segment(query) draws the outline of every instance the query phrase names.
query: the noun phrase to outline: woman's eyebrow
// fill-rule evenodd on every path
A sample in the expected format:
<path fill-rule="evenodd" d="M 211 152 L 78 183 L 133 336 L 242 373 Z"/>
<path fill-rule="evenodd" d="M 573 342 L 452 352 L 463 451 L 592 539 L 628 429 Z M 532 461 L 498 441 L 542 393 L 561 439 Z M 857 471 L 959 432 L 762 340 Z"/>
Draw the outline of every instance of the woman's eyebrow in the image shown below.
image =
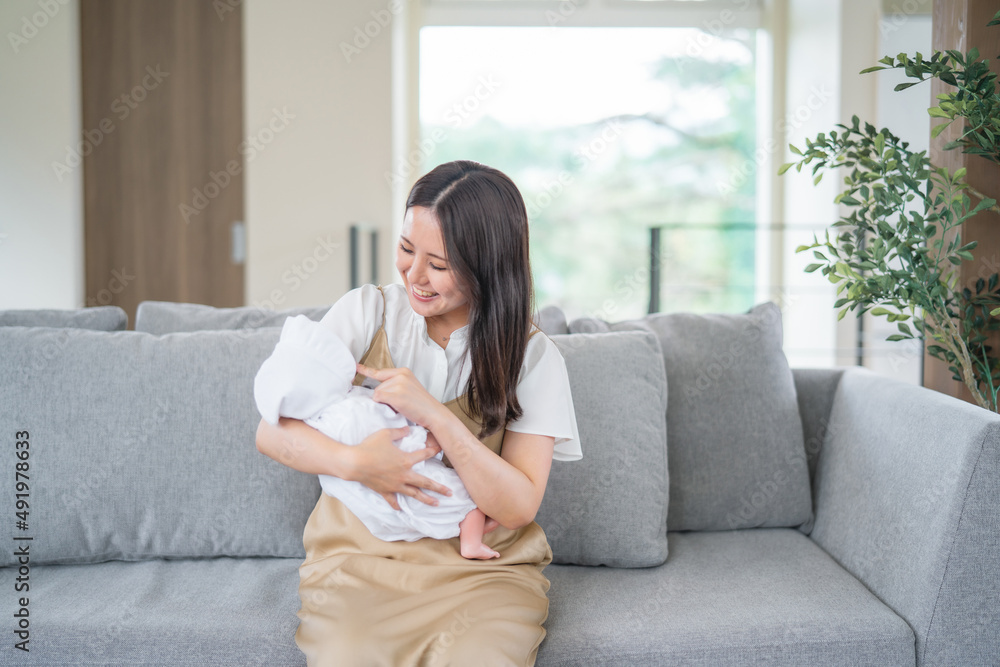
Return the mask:
<path fill-rule="evenodd" d="M 431 256 L 439 259 L 443 261 L 447 262 L 447 259 L 433 253 L 426 253 Z M 413 246 L 414 245 L 409 239 L 402 235 L 399 237 L 409 245 Z"/>

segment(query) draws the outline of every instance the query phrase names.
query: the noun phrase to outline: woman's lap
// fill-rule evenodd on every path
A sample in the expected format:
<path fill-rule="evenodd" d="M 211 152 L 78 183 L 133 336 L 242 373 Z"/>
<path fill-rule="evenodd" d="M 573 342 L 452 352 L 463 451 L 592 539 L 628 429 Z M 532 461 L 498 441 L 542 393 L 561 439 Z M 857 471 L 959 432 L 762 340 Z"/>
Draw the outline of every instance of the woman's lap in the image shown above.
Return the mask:
<path fill-rule="evenodd" d="M 541 530 L 534 524 L 519 531 L 500 529 L 486 538 L 501 554 L 500 560 L 472 561 L 461 558 L 457 550 L 457 540 L 422 540 L 410 543 L 377 541 L 337 500 L 323 496 L 317 504 L 305 531 L 307 557 L 300 569 L 300 625 L 295 639 L 312 665 L 522 665 L 532 665 L 537 648 L 546 633 L 542 625 L 548 614 L 548 580 L 540 573 L 552 556 Z"/>

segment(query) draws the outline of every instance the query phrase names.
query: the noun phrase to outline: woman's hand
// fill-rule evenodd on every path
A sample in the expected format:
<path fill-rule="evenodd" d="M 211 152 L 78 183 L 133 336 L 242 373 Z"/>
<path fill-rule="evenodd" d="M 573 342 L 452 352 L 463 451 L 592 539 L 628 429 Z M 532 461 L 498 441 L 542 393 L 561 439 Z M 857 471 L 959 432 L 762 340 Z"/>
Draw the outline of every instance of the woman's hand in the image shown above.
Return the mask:
<path fill-rule="evenodd" d="M 438 501 L 424 492 L 424 488 L 445 495 L 451 495 L 450 489 L 412 470 L 415 464 L 435 456 L 441 449 L 433 440 L 425 448 L 412 452 L 404 452 L 393 444 L 393 440 L 403 438 L 409 431 L 409 427 L 378 430 L 354 448 L 354 474 L 350 477 L 378 493 L 396 510 L 400 509 L 396 497 L 397 493 L 413 497 L 429 505 L 437 505 Z"/>
<path fill-rule="evenodd" d="M 501 457 L 491 451 L 446 407 L 429 394 L 408 368 L 374 370 L 358 364 L 357 372 L 381 382 L 373 391 L 373 399 L 391 407 L 412 421 L 429 429 L 428 442 L 436 451 L 443 450 L 479 509 L 505 528 L 516 529 L 533 521 L 542 500 L 550 470 L 554 446 L 554 437 L 506 431 Z"/>
<path fill-rule="evenodd" d="M 377 402 L 388 405 L 411 421 L 431 430 L 434 419 L 443 410 L 448 410 L 426 390 L 408 367 L 375 370 L 358 363 L 356 371 L 381 383 L 374 389 L 372 398 Z"/>

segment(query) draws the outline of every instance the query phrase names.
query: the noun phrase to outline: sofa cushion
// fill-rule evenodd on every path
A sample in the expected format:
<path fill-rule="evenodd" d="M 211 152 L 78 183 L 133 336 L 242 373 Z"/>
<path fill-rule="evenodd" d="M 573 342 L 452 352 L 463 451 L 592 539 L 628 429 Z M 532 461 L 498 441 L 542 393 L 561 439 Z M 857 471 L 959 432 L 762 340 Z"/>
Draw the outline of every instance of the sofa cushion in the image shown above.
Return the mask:
<path fill-rule="evenodd" d="M 306 665 L 305 657 L 295 645 L 296 613 L 300 606 L 297 592 L 299 559 L 279 558 L 232 559 L 234 558 L 32 566 L 30 576 L 30 652 L 12 658 L 13 664 L 76 665 L 210 665 L 223 666 L 274 665 L 279 666 Z M 5 590 L 13 591 L 14 568 L 0 569 L 0 580 Z M 3 648 L 7 654 L 16 650 L 9 644 Z"/>
<path fill-rule="evenodd" d="M 547 489 L 536 519 L 545 531 L 554 553 L 554 562 L 623 567 L 646 567 L 661 564 L 667 557 L 666 525 L 668 490 L 665 413 L 667 402 L 667 387 L 662 354 L 656 336 L 647 332 L 625 332 L 601 335 L 557 335 L 552 337 L 566 362 L 584 458 L 571 462 L 553 461 Z"/>
<path fill-rule="evenodd" d="M 253 380 L 257 369 L 275 345 L 280 331 L 273 328 L 242 332 L 206 331 L 157 336 L 133 331 L 109 332 L 64 329 L 0 327 L 0 406 L 0 433 L 27 432 L 30 518 L 25 535 L 32 535 L 32 564 L 213 556 L 303 556 L 302 530 L 320 491 L 317 476 L 301 474 L 257 452 L 254 433 L 260 420 L 253 401 Z M 0 476 L 0 496 L 13 498 L 15 478 L 12 474 Z M 4 549 L 0 564 L 13 563 L 13 550 Z"/>
<path fill-rule="evenodd" d="M 559 307 L 550 305 L 543 308 L 536 313 L 533 320 L 537 327 L 543 332 L 549 335 L 561 335 L 569 333 L 567 326 L 566 318 L 563 312 Z"/>
<path fill-rule="evenodd" d="M 610 331 L 610 324 L 606 321 L 591 317 L 581 317 L 569 322 L 567 326 L 568 333 L 574 334 L 579 333 L 606 333 Z"/>
<path fill-rule="evenodd" d="M 553 565 L 544 570 L 551 582 L 547 637 L 538 649 L 538 667 L 589 665 L 632 667 L 668 665 L 763 665 L 773 666 L 828 665 L 915 665 L 914 635 L 908 624 L 799 531 L 787 528 L 669 534 L 670 558 L 663 567 L 634 570 Z"/>
<path fill-rule="evenodd" d="M 142 301 L 137 308 L 135 330 L 158 334 L 187 331 L 242 329 L 248 328 L 281 327 L 287 317 L 302 314 L 318 322 L 331 306 L 302 307 L 276 311 L 264 308 L 251 306 L 230 308 L 219 308 L 201 304 L 154 301 Z"/>
<path fill-rule="evenodd" d="M 39 309 L 17 310 L 0 310 L 0 327 L 9 326 L 36 327 L 75 328 L 103 331 L 117 331 L 127 329 L 128 314 L 119 306 L 98 306 L 78 309 Z"/>
<path fill-rule="evenodd" d="M 765 303 L 744 314 L 654 314 L 641 319 L 610 324 L 610 331 L 641 329 L 657 333 L 663 350 L 670 395 L 667 412 L 668 447 L 671 483 L 668 530 L 718 530 L 753 527 L 797 526 L 811 519 L 812 511 L 808 471 L 793 377 L 782 349 L 781 317 L 777 304 Z"/>

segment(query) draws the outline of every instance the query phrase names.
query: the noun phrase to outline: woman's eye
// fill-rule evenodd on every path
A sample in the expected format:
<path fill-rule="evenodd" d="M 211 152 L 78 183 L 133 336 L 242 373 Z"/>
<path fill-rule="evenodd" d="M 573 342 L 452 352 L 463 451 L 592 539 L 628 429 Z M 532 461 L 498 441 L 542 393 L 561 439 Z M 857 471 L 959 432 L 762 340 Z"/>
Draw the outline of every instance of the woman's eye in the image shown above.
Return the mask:
<path fill-rule="evenodd" d="M 409 254 L 413 254 L 413 252 L 411 249 L 407 249 L 406 247 L 401 244 L 400 243 L 399 247 L 403 252 Z"/>
<path fill-rule="evenodd" d="M 437 266 L 431 263 L 430 266 L 431 268 L 436 270 L 439 271 L 445 271 L 446 267 Z"/>

